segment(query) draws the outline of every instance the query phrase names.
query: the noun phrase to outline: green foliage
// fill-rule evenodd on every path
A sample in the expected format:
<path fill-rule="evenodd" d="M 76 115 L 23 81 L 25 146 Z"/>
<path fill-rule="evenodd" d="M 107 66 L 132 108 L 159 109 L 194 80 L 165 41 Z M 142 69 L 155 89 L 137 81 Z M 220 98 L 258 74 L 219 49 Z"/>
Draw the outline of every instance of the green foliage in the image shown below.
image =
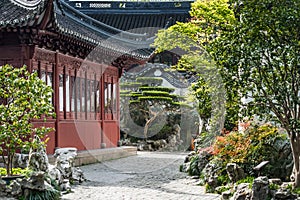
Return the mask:
<path fill-rule="evenodd" d="M 123 82 L 125 83 L 121 83 L 120 86 L 121 89 L 126 90 L 134 89 L 142 85 L 140 84 L 142 83 L 134 82 Z"/>
<path fill-rule="evenodd" d="M 199 156 L 197 155 L 195 155 L 191 157 L 190 164 L 188 171 L 188 174 L 191 176 L 199 176 L 200 174 L 200 172 L 198 168 Z"/>
<path fill-rule="evenodd" d="M 19 199 L 33 200 L 59 200 L 61 199 L 61 195 L 59 191 L 54 189 L 51 186 L 44 191 L 34 190 L 26 190 L 28 191 L 25 196 L 24 196 Z"/>
<path fill-rule="evenodd" d="M 179 172 L 184 172 L 183 169 L 183 165 L 182 163 L 179 167 Z"/>
<path fill-rule="evenodd" d="M 300 195 L 300 187 L 296 188 L 295 188 L 291 191 L 294 193 L 298 195 Z"/>
<path fill-rule="evenodd" d="M 130 93 L 126 93 L 121 96 L 121 101 L 122 117 L 121 124 L 123 129 L 128 129 L 126 130 L 131 132 L 130 136 L 137 136 L 140 138 L 156 140 L 161 139 L 167 139 L 169 135 L 174 133 L 175 130 L 174 127 L 175 124 L 180 124 L 180 112 L 184 110 L 191 109 L 189 105 L 182 102 L 184 98 L 177 95 L 171 93 L 176 90 L 173 88 L 164 87 L 160 86 L 162 83 L 162 79 L 154 77 L 138 77 L 135 83 L 141 83 L 139 87 L 134 88 Z M 137 128 L 131 129 L 131 127 L 136 127 L 136 125 L 143 127 L 143 131 Z M 143 132 L 143 137 L 139 132 Z M 131 116 L 124 116 L 128 114 Z"/>
<path fill-rule="evenodd" d="M 167 102 L 171 102 L 170 103 L 174 100 L 173 99 L 169 97 L 159 96 L 141 96 L 137 99 L 140 101 L 150 101 L 148 100 L 153 101 Z"/>
<path fill-rule="evenodd" d="M 183 108 L 192 109 L 193 108 L 190 104 L 183 102 L 172 102 L 172 105 L 176 106 L 174 107 L 179 107 Z"/>
<path fill-rule="evenodd" d="M 128 94 L 132 91 L 130 90 L 120 90 L 120 95 L 124 94 Z"/>
<path fill-rule="evenodd" d="M 139 90 L 144 91 L 160 91 L 170 93 L 174 92 L 174 88 L 162 87 L 163 86 L 154 87 L 146 86 L 142 86 L 144 87 L 139 87 Z"/>
<path fill-rule="evenodd" d="M 234 0 L 230 3 L 237 5 L 234 10 L 237 20 L 232 29 L 222 33 L 220 37 L 214 42 L 214 56 L 216 61 L 223 66 L 224 76 L 236 86 L 244 97 L 249 97 L 252 99 L 242 107 L 244 115 L 258 115 L 267 119 L 280 122 L 281 126 L 285 128 L 292 141 L 291 148 L 300 146 L 299 140 L 300 110 L 296 108 L 300 106 L 299 96 L 300 88 L 299 64 L 300 56 L 300 38 L 299 34 L 300 30 L 299 24 L 300 14 L 300 2 L 297 0 L 286 1 L 266 0 L 257 1 L 253 0 L 243 1 L 243 4 L 239 6 L 239 0 Z M 295 160 L 295 164 L 299 163 L 299 155 L 298 150 L 293 151 Z M 300 175 L 298 175 L 295 182 L 296 186 L 300 186 Z M 299 170 L 299 165 L 294 167 Z"/>
<path fill-rule="evenodd" d="M 225 126 L 226 130 L 232 130 L 237 126 L 240 98 L 238 90 L 234 83 L 231 79 L 226 78 L 227 73 L 221 69 L 222 62 L 215 63 L 213 59 L 216 51 L 218 47 L 214 45 L 215 42 L 224 31 L 232 30 L 232 26 L 236 23 L 234 12 L 229 6 L 229 0 L 211 0 L 209 1 L 196 1 L 192 4 L 191 13 L 191 20 L 186 23 L 178 23 L 165 30 L 160 31 L 157 35 L 157 38 L 154 43 L 157 52 L 161 52 L 178 48 L 182 49 L 185 53 L 181 57 L 175 67 L 180 71 L 191 71 L 195 73 L 199 76 L 198 80 L 191 88 L 191 93 L 194 97 L 194 101 L 199 105 L 197 107 L 204 124 L 212 127 L 210 131 L 213 135 L 218 135 L 223 127 L 224 119 L 223 115 L 226 115 Z M 226 114 L 224 111 L 224 106 L 226 109 Z"/>
<path fill-rule="evenodd" d="M 205 179 L 200 177 L 199 180 L 200 181 L 196 184 L 200 186 L 205 186 L 206 182 L 205 184 Z"/>
<path fill-rule="evenodd" d="M 33 171 L 27 168 L 23 169 L 19 168 L 12 168 L 12 175 L 25 175 L 25 177 L 29 177 L 31 174 L 32 172 Z M 0 168 L 0 176 L 6 176 L 7 174 L 6 168 Z"/>
<path fill-rule="evenodd" d="M 156 121 L 158 122 L 155 122 L 150 126 L 148 131 L 150 136 L 149 139 L 154 140 L 166 139 L 173 131 L 173 129 L 171 125 L 167 123 L 168 124 L 161 125 L 159 122 L 160 119 L 158 118 Z M 160 127 L 163 126 L 162 128 Z"/>
<path fill-rule="evenodd" d="M 229 190 L 232 188 L 229 186 L 219 186 L 221 187 L 217 187 L 215 191 L 216 193 L 221 194 L 223 194 L 221 193 Z"/>
<path fill-rule="evenodd" d="M 288 184 L 286 187 L 287 190 L 292 191 L 293 189 L 293 185 L 292 184 Z"/>
<path fill-rule="evenodd" d="M 254 174 L 253 168 L 261 162 L 266 160 L 270 161 L 268 165 L 264 168 L 262 172 L 270 177 L 276 178 L 275 177 L 284 179 L 289 175 L 290 171 L 281 166 L 286 166 L 291 163 L 291 158 L 288 157 L 290 153 L 289 148 L 285 147 L 286 143 L 288 146 L 288 139 L 286 134 L 280 133 L 277 127 L 272 126 L 268 124 L 265 124 L 260 126 L 254 125 L 249 127 L 244 134 L 237 132 L 232 132 L 224 136 L 217 137 L 215 142 L 213 146 L 215 158 L 219 159 L 223 162 L 224 168 L 228 162 L 229 163 L 233 162 L 237 163 L 243 167 L 247 174 Z M 285 153 L 288 155 L 283 155 L 283 148 L 287 149 Z"/>
<path fill-rule="evenodd" d="M 142 86 L 146 85 L 146 86 L 150 85 L 148 86 L 158 86 L 162 84 L 163 80 L 162 78 L 156 77 L 140 77 L 136 78 L 136 81 L 141 83 Z"/>
<path fill-rule="evenodd" d="M 211 115 L 212 110 L 211 99 L 211 94 L 210 96 L 211 91 L 209 85 L 206 83 L 204 78 L 200 77 L 199 77 L 198 81 L 195 83 L 191 85 L 190 89 L 192 90 L 192 94 L 198 101 L 198 111 L 202 119 L 209 119 Z"/>
<path fill-rule="evenodd" d="M 225 185 L 230 182 L 230 180 L 228 174 L 226 173 L 227 174 L 222 174 L 218 176 L 217 181 L 218 181 L 218 185 Z"/>
<path fill-rule="evenodd" d="M 236 185 L 238 185 L 242 183 L 249 183 L 249 185 L 250 183 L 249 188 L 253 188 L 252 187 L 255 177 L 251 176 L 247 176 L 247 177 L 236 182 Z"/>
<path fill-rule="evenodd" d="M 272 183 L 269 184 L 269 189 L 272 190 L 277 190 L 281 187 L 279 185 Z"/>
<path fill-rule="evenodd" d="M 211 186 L 207 183 L 205 185 L 205 192 L 208 193 L 214 193 L 215 192 L 215 188 Z"/>
<path fill-rule="evenodd" d="M 141 93 L 145 96 L 159 96 L 170 97 L 170 93 L 162 91 L 144 91 Z"/>
<path fill-rule="evenodd" d="M 39 79 L 36 72 L 31 74 L 27 71 L 26 66 L 19 68 L 15 68 L 9 65 L 0 66 L 0 81 L 2 85 L 0 88 L 0 98 L 2 102 L 0 105 L 0 143 L 2 155 L 7 155 L 7 159 L 5 159 L 5 163 L 8 175 L 11 175 L 12 160 L 16 152 L 21 150 L 29 150 L 29 148 L 36 148 L 41 145 L 45 145 L 45 141 L 41 143 L 32 139 L 34 135 L 44 138 L 46 133 L 54 129 L 51 128 L 43 127 L 35 128 L 31 122 L 32 119 L 42 119 L 46 120 L 46 116 L 54 117 L 55 115 L 53 106 L 51 102 L 52 94 L 53 92 L 51 87 L 46 85 L 46 83 Z"/>

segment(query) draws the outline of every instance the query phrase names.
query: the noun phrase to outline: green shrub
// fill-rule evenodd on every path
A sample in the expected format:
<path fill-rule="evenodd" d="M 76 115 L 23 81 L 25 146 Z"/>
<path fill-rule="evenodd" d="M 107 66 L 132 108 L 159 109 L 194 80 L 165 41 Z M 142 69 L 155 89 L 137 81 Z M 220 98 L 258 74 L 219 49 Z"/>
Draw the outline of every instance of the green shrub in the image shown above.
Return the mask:
<path fill-rule="evenodd" d="M 171 88 L 159 86 L 160 87 L 139 87 L 139 90 L 144 91 L 162 91 L 170 93 L 174 92 L 176 90 L 173 88 Z"/>
<path fill-rule="evenodd" d="M 194 155 L 194 157 L 193 155 L 190 161 L 190 166 L 188 172 L 189 175 L 192 176 L 199 176 L 200 174 L 198 167 L 199 157 L 198 155 Z"/>
<path fill-rule="evenodd" d="M 222 187 L 217 187 L 215 191 L 216 193 L 221 194 L 223 194 L 221 193 L 229 190 L 232 188 L 229 186 L 220 186 Z"/>
<path fill-rule="evenodd" d="M 294 193 L 298 195 L 299 197 L 300 193 L 300 187 L 296 188 L 295 187 L 292 191 L 292 193 Z"/>
<path fill-rule="evenodd" d="M 156 96 L 142 96 L 138 97 L 138 100 L 141 101 L 150 101 L 148 100 L 153 101 L 163 101 L 172 103 L 171 102 L 173 101 L 172 98 L 168 97 Z"/>
<path fill-rule="evenodd" d="M 121 83 L 120 86 L 121 89 L 124 90 L 135 88 L 136 88 L 142 85 L 140 84 L 142 83 L 134 82 L 127 82 L 125 83 Z"/>
<path fill-rule="evenodd" d="M 179 167 L 179 172 L 184 172 L 183 169 L 183 165 L 182 163 Z"/>
<path fill-rule="evenodd" d="M 12 168 L 12 175 L 25 175 L 25 177 L 29 177 L 32 172 L 33 171 L 27 168 L 23 169 L 19 168 Z M 0 176 L 6 176 L 7 174 L 7 172 L 5 168 L 0 168 Z"/>
<path fill-rule="evenodd" d="M 256 173 L 253 168 L 263 161 L 270 161 L 267 166 L 263 167 L 262 173 L 270 178 L 280 178 L 284 180 L 290 175 L 292 168 L 285 169 L 290 165 L 292 161 L 289 142 L 286 133 L 280 133 L 279 129 L 269 124 L 265 124 L 260 126 L 256 125 L 251 126 L 247 129 L 245 133 L 240 133 L 235 131 L 225 135 L 217 137 L 213 146 L 213 150 L 214 158 L 218 159 L 223 162 L 223 167 L 225 168 L 227 163 L 231 163 L 231 162 L 239 164 L 244 170 L 246 174 L 253 175 Z"/>
<path fill-rule="evenodd" d="M 27 194 L 19 199 L 30 200 L 60 200 L 61 198 L 61 193 L 57 190 L 56 190 L 51 187 L 50 187 L 45 190 L 46 191 L 32 190 L 27 190 Z"/>
<path fill-rule="evenodd" d="M 270 184 L 269 185 L 269 189 L 272 190 L 277 190 L 281 187 L 279 185 L 272 183 Z"/>
<path fill-rule="evenodd" d="M 247 177 L 236 182 L 237 186 L 238 185 L 242 183 L 249 183 L 250 185 L 249 186 L 251 189 L 255 178 L 256 177 L 251 176 L 247 176 Z"/>
<path fill-rule="evenodd" d="M 225 185 L 230 182 L 230 180 L 227 173 L 226 174 L 222 174 L 217 177 L 218 183 L 218 185 Z"/>
<path fill-rule="evenodd" d="M 208 193 L 214 193 L 215 192 L 215 188 L 214 188 L 208 184 L 206 182 L 205 187 L 205 192 Z"/>
<path fill-rule="evenodd" d="M 158 77 L 139 77 L 135 79 L 137 80 L 136 81 L 141 83 L 141 85 L 146 85 L 146 86 L 150 85 L 157 86 L 161 85 L 163 81 L 163 79 Z"/>

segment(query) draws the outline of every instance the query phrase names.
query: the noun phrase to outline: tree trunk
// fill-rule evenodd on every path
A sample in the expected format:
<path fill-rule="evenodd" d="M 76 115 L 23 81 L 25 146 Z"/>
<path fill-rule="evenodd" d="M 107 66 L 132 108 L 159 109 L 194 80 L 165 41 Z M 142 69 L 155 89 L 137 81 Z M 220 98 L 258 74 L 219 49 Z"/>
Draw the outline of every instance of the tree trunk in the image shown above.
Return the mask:
<path fill-rule="evenodd" d="M 148 131 L 150 126 L 155 119 L 163 113 L 163 111 L 162 111 L 155 113 L 156 112 L 152 112 L 152 116 L 153 115 L 149 120 L 146 120 L 146 123 L 144 127 L 144 135 L 145 141 L 148 137 Z"/>
<path fill-rule="evenodd" d="M 300 187 L 300 164 L 299 160 L 300 152 L 300 135 L 299 137 L 297 133 L 297 136 L 293 138 L 292 136 L 290 139 L 291 145 L 293 156 L 294 165 L 292 174 L 291 176 L 294 182 L 294 188 L 296 188 Z"/>
<path fill-rule="evenodd" d="M 147 140 L 148 136 L 148 131 L 151 121 L 152 123 L 151 119 L 149 120 L 147 120 L 144 127 L 144 139 Z"/>
<path fill-rule="evenodd" d="M 11 176 L 11 155 L 9 151 L 7 154 L 6 169 L 7 176 Z"/>

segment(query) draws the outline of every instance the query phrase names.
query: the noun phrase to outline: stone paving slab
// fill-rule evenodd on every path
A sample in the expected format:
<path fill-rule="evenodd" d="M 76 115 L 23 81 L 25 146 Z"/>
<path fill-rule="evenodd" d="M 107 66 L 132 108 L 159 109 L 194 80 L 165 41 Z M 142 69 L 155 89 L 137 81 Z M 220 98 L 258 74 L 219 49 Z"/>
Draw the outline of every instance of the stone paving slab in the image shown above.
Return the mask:
<path fill-rule="evenodd" d="M 83 166 L 81 167 L 88 181 L 80 185 L 74 186 L 73 192 L 63 196 L 63 200 L 84 200 L 91 199 L 96 200 L 100 199 L 109 200 L 113 199 L 128 200 L 181 200 L 216 200 L 220 199 L 219 195 L 211 194 L 205 194 L 203 187 L 197 185 L 197 180 L 186 178 L 186 174 L 179 172 L 179 166 L 183 161 L 186 154 L 182 153 L 167 153 L 139 152 L 136 156 L 129 157 L 101 163 Z"/>

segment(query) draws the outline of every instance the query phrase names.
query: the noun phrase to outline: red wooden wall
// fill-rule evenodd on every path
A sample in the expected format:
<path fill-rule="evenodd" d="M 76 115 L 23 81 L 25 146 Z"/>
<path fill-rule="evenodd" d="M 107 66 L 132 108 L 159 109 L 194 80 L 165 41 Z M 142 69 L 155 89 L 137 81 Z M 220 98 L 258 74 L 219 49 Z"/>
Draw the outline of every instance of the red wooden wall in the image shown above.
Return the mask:
<path fill-rule="evenodd" d="M 52 87 L 54 91 L 52 101 L 54 105 L 57 118 L 48 120 L 45 122 L 34 121 L 35 126 L 44 126 L 54 127 L 56 131 L 48 134 L 50 139 L 47 145 L 47 152 L 53 155 L 55 148 L 66 147 L 75 147 L 79 150 L 86 150 L 99 149 L 104 142 L 107 148 L 116 147 L 119 139 L 119 134 L 120 130 L 119 125 L 119 70 L 115 67 L 109 66 L 86 61 L 59 53 L 31 46 L 19 46 L 12 43 L 4 46 L 0 46 L 0 65 L 10 64 L 16 67 L 26 64 L 30 71 L 36 71 L 45 82 Z"/>

